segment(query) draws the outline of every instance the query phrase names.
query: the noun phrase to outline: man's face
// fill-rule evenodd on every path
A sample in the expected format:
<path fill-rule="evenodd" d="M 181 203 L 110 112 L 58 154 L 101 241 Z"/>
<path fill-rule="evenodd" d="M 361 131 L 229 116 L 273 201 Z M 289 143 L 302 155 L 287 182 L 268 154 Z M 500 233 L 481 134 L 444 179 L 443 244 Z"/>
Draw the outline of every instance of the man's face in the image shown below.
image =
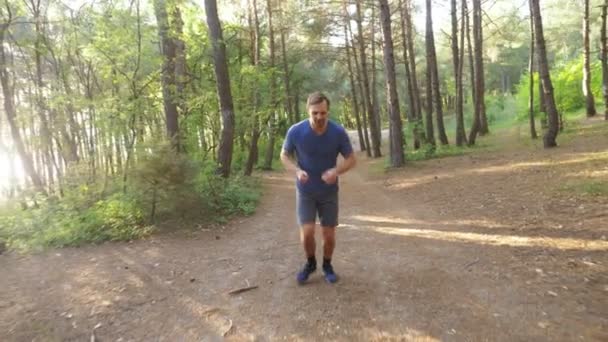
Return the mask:
<path fill-rule="evenodd" d="M 319 102 L 321 103 L 310 105 L 308 108 L 309 115 L 312 123 L 315 128 L 324 128 L 327 122 L 328 118 L 328 110 L 326 101 Z"/>

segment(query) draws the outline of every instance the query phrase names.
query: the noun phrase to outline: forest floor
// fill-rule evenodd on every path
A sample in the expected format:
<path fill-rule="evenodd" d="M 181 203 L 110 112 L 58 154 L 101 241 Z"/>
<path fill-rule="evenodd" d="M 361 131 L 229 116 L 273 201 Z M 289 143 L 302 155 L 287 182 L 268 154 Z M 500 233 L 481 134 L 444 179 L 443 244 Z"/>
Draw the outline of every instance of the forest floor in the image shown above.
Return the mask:
<path fill-rule="evenodd" d="M 255 215 L 237 219 L 220 228 L 199 227 L 176 233 L 156 235 L 142 241 L 50 250 L 34 254 L 6 253 L 0 256 L 0 341 L 162 341 L 269 340 L 462 341 L 608 341 L 608 125 L 598 120 L 584 120 L 575 131 L 559 138 L 560 147 L 546 151 L 514 130 L 484 138 L 490 147 L 460 156 L 416 162 L 402 169 L 383 172 L 383 162 L 360 157 L 358 167 L 341 179 L 341 224 L 338 230 L 334 265 L 341 281 L 330 286 L 318 271 L 304 287 L 297 284 L 294 275 L 304 260 L 294 216 L 295 197 L 292 176 L 281 172 L 264 173 L 265 194 Z M 258 287 L 235 295 L 227 292 L 249 286 Z"/>

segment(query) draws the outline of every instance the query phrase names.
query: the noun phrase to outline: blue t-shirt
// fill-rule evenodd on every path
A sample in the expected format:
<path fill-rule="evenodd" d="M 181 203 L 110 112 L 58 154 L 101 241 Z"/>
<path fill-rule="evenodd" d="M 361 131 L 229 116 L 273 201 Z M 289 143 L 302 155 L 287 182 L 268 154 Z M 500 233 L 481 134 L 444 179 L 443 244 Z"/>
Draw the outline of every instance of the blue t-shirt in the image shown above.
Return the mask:
<path fill-rule="evenodd" d="M 336 166 L 338 153 L 347 158 L 353 151 L 349 138 L 344 128 L 338 124 L 328 120 L 327 128 L 324 133 L 319 135 L 313 129 L 307 119 L 291 126 L 287 133 L 283 146 L 284 150 L 291 154 L 295 151 L 299 168 L 307 172 L 309 177 L 308 181 L 303 184 L 296 180 L 297 186 L 299 190 L 307 193 L 337 191 L 339 184 L 326 184 L 321 177 L 323 172 Z"/>

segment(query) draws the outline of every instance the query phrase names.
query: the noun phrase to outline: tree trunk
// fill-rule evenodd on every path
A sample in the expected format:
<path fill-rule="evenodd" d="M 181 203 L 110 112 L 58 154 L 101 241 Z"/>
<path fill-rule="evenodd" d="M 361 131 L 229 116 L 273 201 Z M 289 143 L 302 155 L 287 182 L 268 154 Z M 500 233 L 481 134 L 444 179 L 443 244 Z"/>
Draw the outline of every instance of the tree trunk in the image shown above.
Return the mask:
<path fill-rule="evenodd" d="M 390 158 L 392 167 L 398 167 L 403 166 L 405 160 L 403 148 L 403 138 L 402 125 L 397 90 L 397 85 L 395 69 L 394 54 L 392 37 L 390 8 L 388 4 L 388 0 L 379 0 L 380 4 L 380 13 L 382 26 L 382 30 L 384 38 L 384 56 L 385 74 L 387 82 L 387 94 L 389 106 L 391 144 L 391 153 Z"/>
<path fill-rule="evenodd" d="M 234 117 L 233 104 L 228 67 L 226 56 L 226 48 L 221 26 L 218 16 L 216 0 L 205 0 L 205 6 L 206 14 L 210 37 L 213 47 L 214 63 L 214 67 L 223 125 L 218 154 L 218 161 L 221 174 L 225 178 L 229 177 L 232 158 L 235 119 Z"/>
<path fill-rule="evenodd" d="M 175 31 L 175 36 L 172 38 L 175 46 L 175 78 L 177 94 L 175 95 L 178 102 L 179 115 L 185 116 L 188 112 L 186 100 L 186 92 L 188 80 L 187 72 L 186 49 L 185 43 L 182 38 L 183 34 L 183 22 L 180 7 L 175 3 L 172 13 L 173 26 Z M 181 132 L 180 134 L 185 136 L 188 132 Z M 178 131 L 183 131 L 183 127 L 181 130 L 178 125 Z M 180 143 L 180 148 L 183 148 Z"/>
<path fill-rule="evenodd" d="M 161 43 L 161 52 L 163 56 L 163 63 L 161 73 L 161 78 L 164 108 L 166 123 L 166 133 L 174 150 L 178 151 L 180 150 L 178 122 L 177 93 L 175 89 L 177 87 L 175 74 L 176 48 L 174 41 L 170 36 L 170 30 L 167 12 L 166 5 L 164 0 L 154 0 L 154 9 L 157 21 L 159 38 Z"/>
<path fill-rule="evenodd" d="M 460 57 L 458 41 L 458 32 L 457 9 L 456 0 L 451 0 L 452 37 L 451 41 L 452 45 L 452 50 L 455 82 L 456 94 L 455 114 L 456 120 L 456 145 L 459 146 L 466 144 L 466 135 L 464 125 L 463 96 L 462 73 L 463 62 Z M 462 27 L 462 38 L 464 38 L 464 28 L 465 16 L 464 5 L 461 17 Z M 464 49 L 464 39 L 462 39 L 462 49 Z"/>
<path fill-rule="evenodd" d="M 480 115 L 480 125 L 479 132 L 482 136 L 489 133 L 489 129 L 485 104 L 485 78 L 483 58 L 483 34 L 482 15 L 481 0 L 474 0 L 474 18 L 476 18 L 477 28 L 475 28 L 475 19 L 474 22 L 474 33 L 475 47 L 476 71 L 477 85 L 476 89 L 477 93 L 477 99 L 479 99 Z"/>
<path fill-rule="evenodd" d="M 32 157 L 27 151 L 17 124 L 16 111 L 14 103 L 14 82 L 11 84 L 8 68 L 8 62 L 6 56 L 4 40 L 6 30 L 8 29 L 8 24 L 9 20 L 4 23 L 0 24 L 0 82 L 2 89 L 4 104 L 4 108 L 9 126 L 11 131 L 11 136 L 25 172 L 36 190 L 41 193 L 46 193 L 43 182 L 36 170 L 34 164 Z"/>
<path fill-rule="evenodd" d="M 534 31 L 534 27 L 533 18 L 534 17 L 530 16 L 530 28 L 531 32 L 530 45 L 529 73 L 529 116 L 530 132 L 532 140 L 537 138 L 537 134 L 535 126 L 534 107 L 534 64 L 535 54 Z"/>
<path fill-rule="evenodd" d="M 263 168 L 266 170 L 271 170 L 274 153 L 275 135 L 276 98 L 276 80 L 274 71 L 275 65 L 275 51 L 274 30 L 272 20 L 273 9 L 272 6 L 272 0 L 267 0 L 268 27 L 269 33 L 269 45 L 270 61 L 269 66 L 271 74 L 270 77 L 270 112 L 267 123 L 268 125 L 268 141 Z"/>
<path fill-rule="evenodd" d="M 445 130 L 443 114 L 443 103 L 440 88 L 440 83 L 438 71 L 436 52 L 433 29 L 432 17 L 431 0 L 427 0 L 427 47 L 430 51 L 426 53 L 429 58 L 430 56 L 431 80 L 433 100 L 435 107 L 438 137 L 442 145 L 447 145 L 449 142 Z"/>
<path fill-rule="evenodd" d="M 363 32 L 362 25 L 362 21 L 361 0 L 357 0 L 356 3 L 357 19 L 357 23 L 359 35 L 359 45 L 361 65 L 361 71 L 364 89 L 365 94 L 364 94 L 367 107 L 368 119 L 371 133 L 372 147 L 372 156 L 375 158 L 381 157 L 379 132 L 374 115 L 373 105 L 371 97 L 370 86 L 365 50 L 365 46 L 362 33 Z"/>
<path fill-rule="evenodd" d="M 557 110 L 553 93 L 553 88 L 550 76 L 546 52 L 540 9 L 539 0 L 530 0 L 531 14 L 533 17 L 535 32 L 535 40 L 539 56 L 539 68 L 540 80 L 542 84 L 547 111 L 548 127 L 543 138 L 544 148 L 557 147 L 556 140 L 559 128 L 559 116 Z"/>
<path fill-rule="evenodd" d="M 419 108 L 418 85 L 416 79 L 415 71 L 415 60 L 413 67 L 410 62 L 411 61 L 409 47 L 411 37 L 408 33 L 409 29 L 408 24 L 409 20 L 405 17 L 409 14 L 407 8 L 408 4 L 403 3 L 403 0 L 399 0 L 401 27 L 401 35 L 403 46 L 403 55 L 406 74 L 409 103 L 409 109 L 407 114 L 408 122 L 413 128 L 414 142 L 414 148 L 417 149 L 420 147 L 420 137 L 419 130 L 417 127 L 417 116 L 419 111 L 418 106 Z"/>
<path fill-rule="evenodd" d="M 471 90 L 471 96 L 473 107 L 473 114 L 475 119 L 476 113 L 476 97 L 477 95 L 475 86 L 475 76 L 474 67 L 473 50 L 471 40 L 470 13 L 467 7 L 467 0 L 463 0 L 461 4 L 465 7 L 464 9 L 466 13 L 465 21 L 466 25 L 466 32 L 468 59 L 470 79 L 469 81 Z"/>
<path fill-rule="evenodd" d="M 584 61 L 583 70 L 583 93 L 586 99 L 586 113 L 587 117 L 592 117 L 596 115 L 595 103 L 593 94 L 591 90 L 591 78 L 590 55 L 589 41 L 590 41 L 589 34 L 590 36 L 589 21 L 589 0 L 584 0 L 584 7 L 583 30 L 583 57 Z"/>
<path fill-rule="evenodd" d="M 412 10 L 410 6 L 412 0 L 408 0 L 404 7 L 404 18 L 406 26 L 407 49 L 412 79 L 414 101 L 416 102 L 415 108 L 416 112 L 415 113 L 416 123 L 414 126 L 414 135 L 420 137 L 422 141 L 426 140 L 425 134 L 422 121 L 422 102 L 420 94 L 419 85 L 417 78 L 417 75 L 414 44 L 414 29 L 412 23 L 412 15 L 411 17 Z"/>
<path fill-rule="evenodd" d="M 381 130 L 382 129 L 381 122 L 381 113 L 380 104 L 378 98 L 377 80 L 376 55 L 376 12 L 375 10 L 376 6 L 372 5 L 371 22 L 370 21 L 371 27 L 371 88 L 374 114 L 374 118 L 380 139 L 378 140 L 380 149 L 382 145 Z"/>
<path fill-rule="evenodd" d="M 355 40 L 353 36 L 352 31 L 351 25 L 349 20 L 347 24 L 349 32 L 350 39 L 352 43 L 353 55 L 355 70 L 356 77 L 359 94 L 359 98 L 361 98 L 361 109 L 360 111 L 362 124 L 365 149 L 367 157 L 371 157 L 371 147 L 368 128 L 367 125 L 367 120 L 365 116 L 367 105 L 366 98 L 361 75 L 362 74 L 359 62 L 358 63 L 357 51 L 355 47 Z"/>
<path fill-rule="evenodd" d="M 350 54 L 350 48 L 349 44 L 347 23 L 345 23 L 344 28 L 345 41 L 345 45 L 347 64 L 348 69 L 351 92 L 351 96 L 359 140 L 360 151 L 365 151 L 366 147 L 363 135 L 361 124 L 361 120 L 360 116 L 358 99 L 356 93 L 356 88 Z M 350 20 L 347 9 L 345 0 L 344 3 L 344 10 L 345 20 L 348 21 Z"/>
<path fill-rule="evenodd" d="M 296 122 L 294 114 L 293 115 L 292 99 L 290 87 L 289 68 L 285 38 L 285 30 L 288 29 L 282 24 L 280 35 L 282 55 L 283 72 L 283 76 L 285 91 L 285 106 L 288 116 L 290 124 Z M 284 25 L 285 18 L 283 15 L 281 19 L 282 19 Z"/>
<path fill-rule="evenodd" d="M 475 111 L 473 124 L 469 136 L 469 145 L 474 145 L 478 133 L 482 133 L 484 129 L 484 122 L 487 126 L 487 120 L 484 121 L 485 103 L 484 96 L 484 81 L 483 58 L 481 27 L 481 0 L 473 0 L 473 27 L 474 49 L 474 56 L 475 96 Z"/>
<path fill-rule="evenodd" d="M 252 89 L 253 101 L 253 114 L 252 131 L 248 156 L 245 167 L 244 174 L 246 176 L 251 176 L 255 163 L 257 163 L 259 153 L 258 144 L 260 135 L 259 120 L 259 116 L 258 114 L 260 101 L 259 96 L 258 89 Z M 252 36 L 252 63 L 255 68 L 259 68 L 260 60 L 261 43 L 259 22 L 257 6 L 257 0 L 251 0 L 249 8 L 249 15 L 250 29 Z"/>
<path fill-rule="evenodd" d="M 426 0 L 426 30 L 425 34 L 426 48 L 426 119 L 425 123 L 426 129 L 426 142 L 432 145 L 436 144 L 434 135 L 433 118 L 433 65 L 433 48 L 432 50 L 433 41 L 431 5 L 431 0 Z"/>
<path fill-rule="evenodd" d="M 608 43 L 606 31 L 607 19 L 606 21 L 607 16 L 608 0 L 605 0 L 603 6 L 601 6 L 602 13 L 601 16 L 602 20 L 601 29 L 601 54 L 602 76 L 602 92 L 604 100 L 604 110 L 605 120 L 608 120 L 608 47 Z"/>

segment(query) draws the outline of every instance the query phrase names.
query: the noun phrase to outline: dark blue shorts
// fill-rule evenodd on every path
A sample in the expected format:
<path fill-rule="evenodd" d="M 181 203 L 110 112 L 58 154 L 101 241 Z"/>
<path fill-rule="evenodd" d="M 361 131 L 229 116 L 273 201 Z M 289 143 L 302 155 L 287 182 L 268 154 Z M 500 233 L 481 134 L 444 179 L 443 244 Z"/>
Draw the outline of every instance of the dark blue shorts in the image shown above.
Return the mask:
<path fill-rule="evenodd" d="M 296 191 L 296 207 L 298 223 L 301 226 L 308 223 L 315 223 L 318 215 L 321 226 L 330 227 L 334 227 L 338 225 L 338 192 L 336 191 L 313 193 L 302 192 L 298 188 Z"/>

